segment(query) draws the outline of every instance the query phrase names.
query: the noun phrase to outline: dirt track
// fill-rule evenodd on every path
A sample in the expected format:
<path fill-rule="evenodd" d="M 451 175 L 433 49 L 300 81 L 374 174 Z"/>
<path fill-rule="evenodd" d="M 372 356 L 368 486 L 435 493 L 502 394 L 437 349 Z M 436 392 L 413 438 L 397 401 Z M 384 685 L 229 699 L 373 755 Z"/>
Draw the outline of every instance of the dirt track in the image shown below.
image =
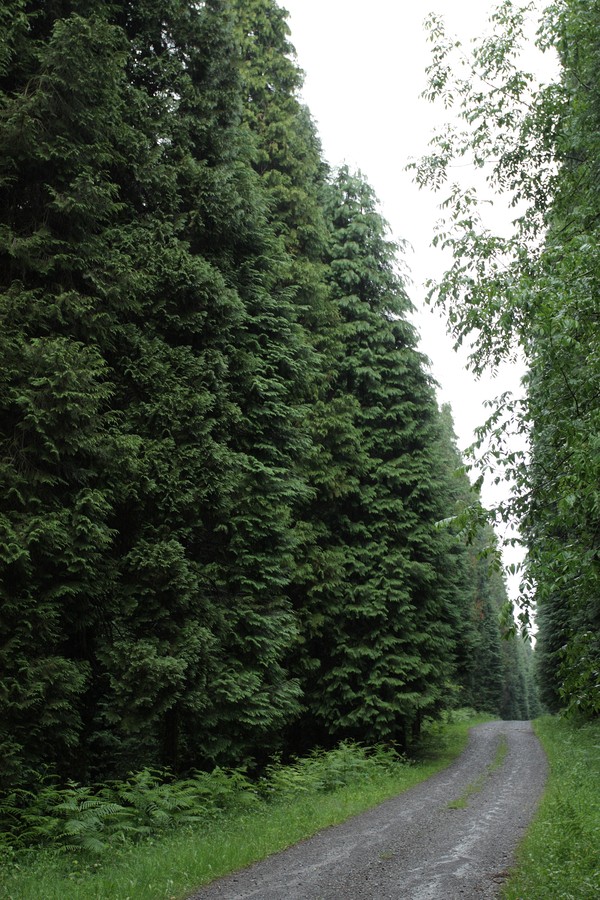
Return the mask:
<path fill-rule="evenodd" d="M 364 900 L 465 900 L 496 897 L 511 865 L 515 849 L 531 819 L 545 783 L 547 768 L 546 757 L 528 722 L 490 722 L 473 729 L 467 750 L 449 768 L 400 796 L 233 875 L 223 878 L 194 894 L 193 900 Z"/>

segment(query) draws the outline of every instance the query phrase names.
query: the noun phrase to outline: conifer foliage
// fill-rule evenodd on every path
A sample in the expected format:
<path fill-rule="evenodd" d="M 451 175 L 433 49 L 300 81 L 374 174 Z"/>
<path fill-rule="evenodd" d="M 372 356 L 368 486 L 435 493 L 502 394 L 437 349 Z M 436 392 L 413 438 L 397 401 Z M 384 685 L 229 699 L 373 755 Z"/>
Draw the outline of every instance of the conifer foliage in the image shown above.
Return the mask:
<path fill-rule="evenodd" d="M 339 582 L 324 585 L 310 612 L 316 626 L 308 644 L 316 662 L 308 706 L 310 719 L 330 735 L 376 739 L 404 738 L 404 730 L 421 714 L 434 709 L 441 696 L 453 652 L 436 552 L 440 541 L 433 524 L 444 515 L 437 491 L 440 474 L 435 452 L 437 409 L 412 328 L 406 318 L 410 303 L 394 267 L 394 247 L 385 237 L 386 226 L 378 213 L 373 192 L 363 179 L 343 168 L 332 181 L 326 209 L 329 217 L 328 284 L 339 311 L 339 359 L 329 389 L 331 402 L 347 403 L 346 428 L 331 444 L 345 484 L 334 498 L 325 490 L 315 511 L 326 525 L 321 541 L 337 561 Z"/>
<path fill-rule="evenodd" d="M 128 765 L 143 758 L 178 764 L 181 733 L 199 758 L 237 753 L 295 710 L 297 689 L 281 669 L 282 654 L 296 632 L 284 593 L 290 562 L 289 502 L 296 490 L 288 468 L 300 440 L 287 398 L 300 375 L 292 312 L 263 260 L 277 254 L 245 148 L 238 139 L 239 89 L 228 16 L 220 3 L 169 5 L 160 18 L 153 4 L 135 3 L 113 11 L 103 4 L 74 6 L 47 20 L 36 46 L 37 70 L 5 94 L 5 298 L 3 313 L 6 350 L 4 430 L 10 589 L 7 613 L 12 640 L 7 658 L 8 702 L 18 717 L 10 733 L 35 763 L 49 745 L 61 746 L 70 767 L 68 748 Z M 28 14 L 41 33 L 42 5 Z"/>
<path fill-rule="evenodd" d="M 49 763 L 64 778 L 112 776 L 157 763 L 181 770 L 218 763 L 237 764 L 283 746 L 301 726 L 321 743 L 349 735 L 365 740 L 395 739 L 446 703 L 460 677 L 459 642 L 464 631 L 459 542 L 434 524 L 452 512 L 444 440 L 433 391 L 407 317 L 408 302 L 370 187 L 344 169 L 330 181 L 310 116 L 296 97 L 302 79 L 293 58 L 282 11 L 269 0 L 185 2 L 70 0 L 58 3 L 12 1 L 1 4 L 0 131 L 0 473 L 1 634 L 0 746 L 5 784 L 27 781 L 32 770 Z"/>

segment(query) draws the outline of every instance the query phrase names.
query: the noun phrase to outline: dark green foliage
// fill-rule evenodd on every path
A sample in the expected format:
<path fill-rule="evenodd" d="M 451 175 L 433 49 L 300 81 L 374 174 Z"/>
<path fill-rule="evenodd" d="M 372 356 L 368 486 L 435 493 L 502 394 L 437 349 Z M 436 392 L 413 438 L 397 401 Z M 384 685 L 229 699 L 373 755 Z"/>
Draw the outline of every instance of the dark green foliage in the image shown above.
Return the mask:
<path fill-rule="evenodd" d="M 112 367 L 94 339 L 105 311 L 93 302 L 95 269 L 102 269 L 108 223 L 120 213 L 109 164 L 110 150 L 129 134 L 117 133 L 108 112 L 121 103 L 119 84 L 123 69 L 125 44 L 117 30 L 97 20 L 92 24 L 75 16 L 57 24 L 51 38 L 36 50 L 36 69 L 25 82 L 13 82 L 3 99 L 2 148 L 2 356 L 3 360 L 2 441 L 2 526 L 4 534 L 3 631 L 8 638 L 3 650 L 5 755 L 8 777 L 49 750 L 69 762 L 70 750 L 77 745 L 85 723 L 84 697 L 90 688 L 93 669 L 87 637 L 101 620 L 111 620 L 110 601 L 116 574 L 110 552 L 115 535 L 111 514 L 119 488 L 117 472 L 123 454 L 117 437 L 118 414 L 111 407 L 115 391 Z M 84 58 L 88 58 L 89 81 L 76 76 Z M 91 104 L 96 105 L 97 141 L 92 140 Z M 111 302 L 100 287 L 103 303 Z"/>
<path fill-rule="evenodd" d="M 464 700 L 477 710 L 499 715 L 506 673 L 503 663 L 503 641 L 500 623 L 501 608 L 506 601 L 506 591 L 502 575 L 492 567 L 489 550 L 496 546 L 492 530 L 481 528 L 473 538 L 468 548 L 468 573 L 467 582 L 471 588 L 470 616 L 475 630 L 475 639 L 463 667 L 466 671 L 466 677 L 463 682 L 465 693 Z"/>
<path fill-rule="evenodd" d="M 450 407 L 444 406 L 441 411 L 443 430 L 441 449 L 447 464 L 448 500 L 447 513 L 454 513 L 455 519 L 448 522 L 448 528 L 455 530 L 464 528 L 447 562 L 454 562 L 453 609 L 456 615 L 453 632 L 460 636 L 456 648 L 456 678 L 461 704 L 508 719 L 529 719 L 540 708 L 532 668 L 531 645 L 509 632 L 503 634 L 502 621 L 508 598 L 505 581 L 499 563 L 498 541 L 491 525 L 478 523 L 478 517 L 485 521 L 486 511 L 481 508 L 477 491 L 471 486 L 456 446 Z M 447 576 L 451 576 L 453 570 L 446 568 Z"/>
<path fill-rule="evenodd" d="M 460 691 L 460 704 L 479 710 L 496 712 L 500 687 L 495 685 L 488 690 L 489 683 L 494 681 L 496 670 L 496 657 L 499 653 L 499 634 L 498 611 L 489 601 L 489 594 L 495 577 L 485 557 L 494 535 L 477 528 L 472 536 L 461 533 L 461 525 L 466 511 L 473 507 L 480 509 L 478 495 L 469 482 L 457 444 L 451 408 L 446 403 L 440 410 L 440 434 L 438 442 L 438 453 L 442 462 L 443 482 L 441 493 L 444 505 L 444 528 L 447 539 L 447 550 L 444 567 L 445 577 L 451 587 L 449 608 L 453 617 L 453 632 L 458 638 L 455 649 L 455 680 Z"/>
<path fill-rule="evenodd" d="M 563 650 L 569 629 L 569 619 L 568 612 L 560 602 L 555 602 L 554 597 L 548 596 L 539 606 L 536 617 L 538 628 L 536 644 L 536 668 L 540 691 L 540 698 L 546 709 L 550 712 L 555 713 L 561 709 L 560 685 L 560 672 Z"/>
<path fill-rule="evenodd" d="M 159 20 L 151 3 L 115 8 L 115 25 L 104 5 L 86 4 L 85 16 L 29 12 L 39 25 L 35 71 L 20 81 L 14 71 L 3 105 L 4 224 L 3 395 L 5 574 L 4 626 L 11 639 L 4 652 L 7 772 L 58 755 L 66 772 L 84 772 L 102 760 L 109 771 L 138 761 L 180 763 L 185 759 L 238 758 L 274 731 L 296 710 L 298 689 L 282 668 L 282 656 L 295 638 L 295 625 L 285 596 L 295 539 L 290 526 L 290 507 L 303 488 L 291 466 L 307 441 L 289 399 L 304 380 L 303 350 L 292 310 L 276 275 L 279 251 L 265 221 L 265 206 L 247 159 L 252 150 L 238 139 L 240 95 L 228 16 L 219 2 L 195 10 L 174 2 Z"/>
<path fill-rule="evenodd" d="M 526 673 L 524 659 L 524 646 L 523 639 L 519 636 L 511 636 L 503 646 L 503 660 L 504 678 L 503 689 L 500 707 L 500 714 L 504 720 L 530 719 Z"/>
<path fill-rule="evenodd" d="M 408 730 L 445 701 L 453 666 L 453 640 L 448 586 L 445 579 L 446 535 L 433 527 L 442 514 L 442 468 L 436 454 L 439 422 L 434 396 L 406 314 L 410 304 L 393 265 L 395 248 L 389 242 L 371 190 L 362 179 L 342 168 L 332 184 L 327 209 L 330 217 L 329 284 L 339 310 L 338 353 L 329 386 L 328 408 L 333 411 L 323 446 L 329 478 L 321 477 L 310 515 L 320 523 L 314 571 L 320 576 L 309 593 L 303 615 L 307 715 L 302 730 L 323 741 L 342 736 L 404 740 Z"/>
<path fill-rule="evenodd" d="M 455 566 L 458 562 L 458 576 L 454 596 L 461 616 L 453 631 L 460 636 L 456 649 L 457 665 L 456 678 L 460 692 L 460 703 L 478 711 L 500 716 L 505 719 L 529 719 L 538 714 L 540 709 L 533 669 L 533 655 L 530 643 L 515 634 L 505 624 L 508 596 L 504 576 L 500 566 L 498 540 L 492 527 L 484 522 L 488 513 L 481 508 L 478 493 L 470 484 L 455 444 L 450 408 L 442 407 L 445 437 L 444 448 L 453 477 L 450 495 L 457 515 L 448 527 L 456 529 L 462 527 L 460 545 L 454 549 Z"/>
<path fill-rule="evenodd" d="M 368 748 L 346 742 L 327 752 L 315 750 L 308 756 L 283 765 L 279 762 L 272 763 L 259 778 L 252 779 L 241 769 L 228 770 L 216 768 L 210 772 L 199 772 L 186 779 L 176 780 L 167 771 L 144 769 L 121 781 L 113 781 L 104 786 L 86 786 L 71 782 L 64 788 L 49 780 L 34 786 L 36 791 L 14 790 L 5 797 L 0 806 L 0 824 L 2 831 L 0 850 L 51 847 L 94 858 L 106 856 L 117 842 L 121 845 L 154 838 L 165 832 L 196 825 L 207 827 L 231 811 L 246 812 L 260 804 L 287 801 L 299 795 L 330 793 L 349 785 L 359 786 L 385 774 L 390 775 L 405 765 L 405 760 L 392 749 L 381 746 Z"/>
<path fill-rule="evenodd" d="M 298 288 L 306 287 L 301 276 L 307 261 L 317 262 L 321 260 L 325 235 L 322 209 L 319 200 L 326 171 L 318 138 L 308 110 L 299 102 L 298 93 L 304 79 L 294 57 L 294 48 L 290 43 L 285 11 L 272 0 L 236 0 L 233 4 L 242 55 L 242 77 L 246 93 L 244 119 L 255 138 L 256 149 L 253 163 L 269 196 L 271 215 L 292 257 Z M 302 294 L 305 303 L 312 303 L 305 289 Z"/>
<path fill-rule="evenodd" d="M 473 673 L 478 637 L 466 550 L 458 537 L 434 524 L 454 513 L 456 451 L 443 425 L 407 313 L 409 305 L 371 190 L 345 169 L 329 184 L 311 116 L 298 100 L 301 77 L 288 42 L 285 15 L 271 0 L 184 2 L 74 0 L 48 3 L 3 3 L 0 67 L 0 494 L 1 630 L 0 748 L 3 786 L 35 782 L 33 771 L 50 765 L 60 780 L 121 777 L 133 769 L 169 766 L 174 771 L 263 760 L 299 734 L 310 741 L 400 739 L 452 699 Z M 73 812 L 72 843 L 94 842 L 129 802 L 113 793 L 92 796 L 73 784 L 53 827 Z M 191 815 L 188 805 L 174 806 L 151 772 L 130 785 L 132 796 L 151 795 L 157 815 Z"/>

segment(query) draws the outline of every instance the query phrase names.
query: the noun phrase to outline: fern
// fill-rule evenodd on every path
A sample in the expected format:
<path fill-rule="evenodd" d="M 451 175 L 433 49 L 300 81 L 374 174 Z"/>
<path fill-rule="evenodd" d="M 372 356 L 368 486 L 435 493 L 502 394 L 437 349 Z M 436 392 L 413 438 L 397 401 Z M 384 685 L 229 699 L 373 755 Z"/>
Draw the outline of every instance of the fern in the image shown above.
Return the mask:
<path fill-rule="evenodd" d="M 115 792 L 124 806 L 124 820 L 128 821 L 130 833 L 143 834 L 147 832 L 154 832 L 185 824 L 191 824 L 201 819 L 204 810 L 187 781 L 173 782 L 165 781 L 169 774 L 159 770 L 145 769 L 131 776 L 128 782 L 115 785 Z"/>
<path fill-rule="evenodd" d="M 199 772 L 184 780 L 174 780 L 168 771 L 146 768 L 122 781 L 116 781 L 104 786 L 85 786 L 72 782 L 61 788 L 52 780 L 40 779 L 39 791 L 14 791 L 0 799 L 0 823 L 3 833 L 0 849 L 40 846 L 52 846 L 93 856 L 103 855 L 114 842 L 136 842 L 169 830 L 211 822 L 223 815 L 263 802 L 282 800 L 303 793 L 331 792 L 350 784 L 370 780 L 380 771 L 388 772 L 405 762 L 393 749 L 381 746 L 370 749 L 348 742 L 331 751 L 316 750 L 306 758 L 298 759 L 286 765 L 276 762 L 267 767 L 262 777 L 252 782 L 244 769 L 227 770 L 216 767 L 212 772 Z"/>

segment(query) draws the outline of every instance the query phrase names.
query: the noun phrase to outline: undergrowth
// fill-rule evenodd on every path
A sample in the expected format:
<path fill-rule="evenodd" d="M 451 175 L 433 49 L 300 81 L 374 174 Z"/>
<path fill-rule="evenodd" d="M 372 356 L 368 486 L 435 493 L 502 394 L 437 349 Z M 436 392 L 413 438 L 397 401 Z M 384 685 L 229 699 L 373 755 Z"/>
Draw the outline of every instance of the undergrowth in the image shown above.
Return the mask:
<path fill-rule="evenodd" d="M 316 750 L 308 756 L 284 765 L 277 761 L 268 766 L 263 776 L 253 781 L 242 769 L 225 770 L 217 767 L 211 773 L 201 772 L 186 780 L 174 780 L 166 770 L 145 769 L 123 781 L 114 781 L 105 786 L 90 787 L 71 782 L 65 787 L 58 786 L 53 778 L 42 780 L 38 790 L 16 790 L 0 799 L 0 848 L 19 849 L 32 846 L 57 847 L 99 857 L 114 847 L 115 843 L 134 842 L 177 828 L 209 824 L 231 810 L 246 811 L 262 802 L 284 800 L 299 795 L 331 792 L 350 784 L 359 784 L 392 772 L 407 762 L 392 748 L 380 746 L 365 748 L 355 743 L 343 742 L 335 749 L 327 752 Z"/>
<path fill-rule="evenodd" d="M 470 726 L 489 717 L 471 718 L 457 713 L 450 722 L 428 728 L 417 761 L 411 762 L 388 747 L 367 748 L 347 742 L 328 752 L 319 751 L 285 765 L 274 762 L 259 780 L 251 780 L 243 770 L 217 770 L 175 782 L 167 773 L 147 769 L 122 782 L 91 788 L 73 783 L 61 789 L 53 781 L 43 781 L 35 793 L 15 792 L 4 799 L 0 809 L 2 827 L 0 896 L 12 900 L 116 900 L 178 899 L 197 886 L 273 853 L 332 824 L 336 824 L 420 782 L 449 763 L 465 746 Z"/>
<path fill-rule="evenodd" d="M 173 780 L 167 771 L 146 768 L 123 781 L 115 781 L 103 786 L 90 787 L 71 782 L 65 787 L 58 786 L 53 778 L 43 778 L 37 790 L 16 790 L 0 799 L 0 846 L 4 849 L 22 849 L 28 847 L 56 847 L 89 855 L 100 856 L 114 847 L 115 842 L 138 841 L 171 829 L 207 822 L 233 808 L 239 808 L 257 799 L 262 785 L 252 783 L 242 771 L 216 769 L 210 773 L 201 772 L 186 780 Z"/>
<path fill-rule="evenodd" d="M 548 756 L 550 771 L 546 789 L 536 816 L 519 851 L 517 869 L 503 891 L 504 900 L 553 900 L 596 900 L 600 895 L 600 723 L 596 721 L 579 727 L 567 719 L 545 717 L 534 722 L 534 726 Z"/>

